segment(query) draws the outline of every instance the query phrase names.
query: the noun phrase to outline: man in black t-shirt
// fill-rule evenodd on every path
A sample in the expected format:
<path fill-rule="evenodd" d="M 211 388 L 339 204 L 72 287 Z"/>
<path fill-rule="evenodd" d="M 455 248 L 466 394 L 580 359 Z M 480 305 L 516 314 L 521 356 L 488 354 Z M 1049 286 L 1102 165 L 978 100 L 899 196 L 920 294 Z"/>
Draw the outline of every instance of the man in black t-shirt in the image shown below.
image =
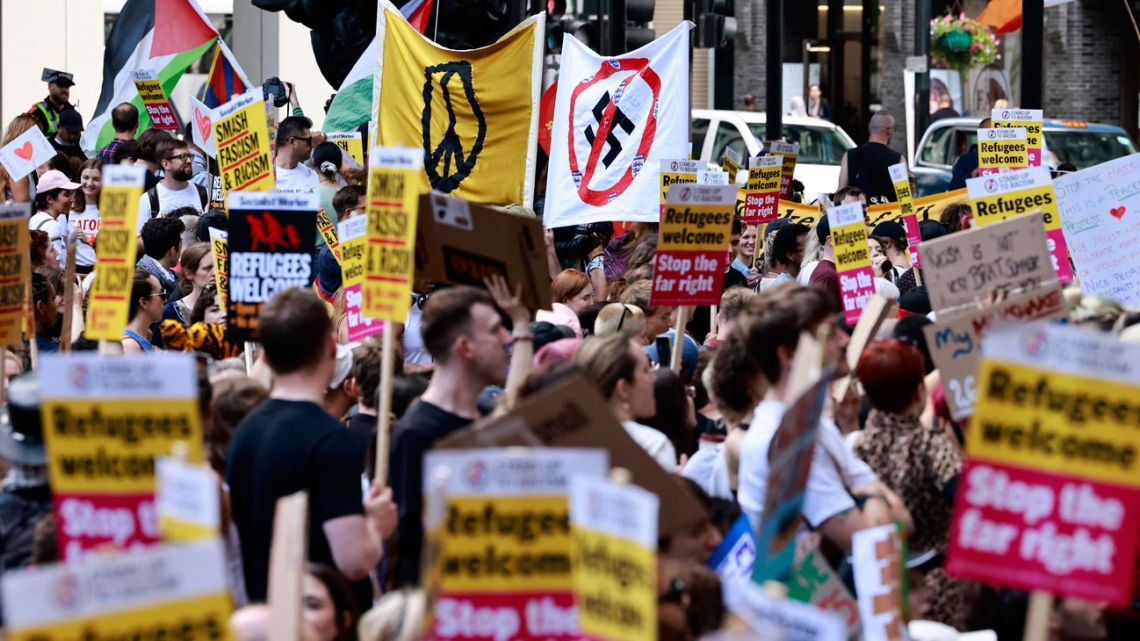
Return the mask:
<path fill-rule="evenodd" d="M 361 481 L 363 466 L 361 455 L 348 431 L 322 409 L 321 402 L 334 373 L 336 348 L 332 324 L 325 305 L 311 290 L 289 289 L 276 294 L 265 306 L 259 318 L 258 333 L 266 361 L 276 377 L 270 397 L 238 424 L 228 451 L 226 477 L 230 489 L 234 518 L 239 531 L 246 588 L 251 602 L 263 601 L 266 597 L 275 506 L 279 498 L 304 490 L 309 494 L 308 560 L 334 567 L 352 583 L 359 607 L 365 609 L 371 605 L 371 591 L 366 577 L 382 556 L 381 540 L 394 530 L 396 513 L 388 492 L 374 485 L 367 498 L 362 496 Z"/>
<path fill-rule="evenodd" d="M 896 198 L 888 167 L 902 161 L 901 154 L 888 146 L 895 131 L 895 118 L 886 111 L 879 111 L 870 120 L 868 142 L 855 148 L 848 150 L 841 161 L 840 173 L 837 190 L 849 186 L 859 187 L 866 195 L 869 203 L 895 202 Z"/>
<path fill-rule="evenodd" d="M 423 496 L 423 457 L 438 440 L 468 425 L 479 416 L 475 401 L 481 390 L 490 385 L 502 385 L 506 379 L 508 360 L 507 348 L 515 341 L 533 340 L 528 327 L 530 313 L 516 298 L 510 301 L 499 299 L 504 310 L 512 321 L 515 333 L 509 334 L 496 309 L 496 301 L 486 290 L 465 286 L 457 286 L 432 293 L 423 308 L 421 331 L 424 344 L 434 361 L 434 371 L 429 386 L 418 402 L 413 405 L 395 427 L 390 454 L 389 480 L 399 511 L 399 523 L 397 539 L 400 584 L 415 585 L 419 580 L 422 543 L 424 532 L 421 516 Z"/>

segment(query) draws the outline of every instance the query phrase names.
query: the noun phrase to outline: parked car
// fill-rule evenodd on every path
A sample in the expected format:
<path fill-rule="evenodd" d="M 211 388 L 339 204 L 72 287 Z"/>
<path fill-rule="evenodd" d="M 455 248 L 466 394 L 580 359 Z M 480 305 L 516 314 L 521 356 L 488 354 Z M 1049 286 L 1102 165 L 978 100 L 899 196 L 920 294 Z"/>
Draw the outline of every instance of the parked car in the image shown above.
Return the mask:
<path fill-rule="evenodd" d="M 820 192 L 832 193 L 836 190 L 841 160 L 848 149 L 856 145 L 843 129 L 826 120 L 815 118 L 784 116 L 782 131 L 784 140 L 800 144 L 800 153 L 795 170 L 794 177 L 805 185 L 805 196 L 810 199 Z M 745 159 L 758 154 L 767 135 L 765 113 L 721 110 L 693 110 L 691 133 L 694 157 L 710 162 L 719 162 L 726 148 L 732 148 Z"/>
<path fill-rule="evenodd" d="M 1044 156 L 1044 163 L 1053 169 L 1064 163 L 1070 163 L 1081 169 L 1134 153 L 1136 149 L 1125 130 L 1119 127 L 1082 121 L 1049 119 L 1043 122 L 1045 145 L 1049 153 Z M 945 192 L 951 182 L 955 161 L 976 143 L 977 131 L 981 118 L 946 118 L 932 123 L 918 144 L 913 170 L 916 179 L 918 196 Z"/>

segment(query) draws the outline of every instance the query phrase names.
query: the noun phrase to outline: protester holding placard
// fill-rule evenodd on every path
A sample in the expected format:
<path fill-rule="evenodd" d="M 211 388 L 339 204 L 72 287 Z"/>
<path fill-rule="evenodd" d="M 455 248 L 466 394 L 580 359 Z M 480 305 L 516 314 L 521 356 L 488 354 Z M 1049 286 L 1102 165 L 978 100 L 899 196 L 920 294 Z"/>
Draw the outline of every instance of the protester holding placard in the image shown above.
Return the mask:
<path fill-rule="evenodd" d="M 29 219 L 29 229 L 45 231 L 56 251 L 61 256 L 61 262 L 67 251 L 68 214 L 72 207 L 74 190 L 78 189 L 81 185 L 70 180 L 59 170 L 49 170 L 42 175 L 37 184 L 37 192 L 34 204 L 37 213 Z"/>

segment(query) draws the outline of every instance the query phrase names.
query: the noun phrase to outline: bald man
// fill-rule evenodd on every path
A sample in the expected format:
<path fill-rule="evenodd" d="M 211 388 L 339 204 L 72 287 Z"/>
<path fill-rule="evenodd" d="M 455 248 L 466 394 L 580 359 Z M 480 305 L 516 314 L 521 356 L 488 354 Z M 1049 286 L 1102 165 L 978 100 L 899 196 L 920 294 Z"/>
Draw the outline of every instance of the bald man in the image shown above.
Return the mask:
<path fill-rule="evenodd" d="M 888 146 L 895 131 L 895 118 L 887 111 L 878 111 L 871 119 L 868 127 L 869 133 L 868 142 L 848 151 L 842 159 L 837 189 L 842 189 L 850 185 L 858 187 L 865 193 L 870 204 L 896 201 L 893 185 L 889 175 L 888 167 L 901 161 L 901 154 L 895 151 Z"/>

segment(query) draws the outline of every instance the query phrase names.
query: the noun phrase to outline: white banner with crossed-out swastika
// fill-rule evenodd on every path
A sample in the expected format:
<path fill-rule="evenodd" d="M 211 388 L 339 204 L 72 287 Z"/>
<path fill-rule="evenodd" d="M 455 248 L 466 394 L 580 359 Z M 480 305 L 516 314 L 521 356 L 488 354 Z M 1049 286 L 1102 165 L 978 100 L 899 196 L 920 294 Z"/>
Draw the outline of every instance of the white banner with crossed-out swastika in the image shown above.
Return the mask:
<path fill-rule="evenodd" d="M 643 48 L 612 58 L 601 57 L 571 36 L 564 39 L 551 142 L 544 224 L 551 228 L 602 221 L 659 222 L 659 161 L 685 157 L 688 147 L 689 93 L 688 45 L 691 23 L 685 22 Z"/>

